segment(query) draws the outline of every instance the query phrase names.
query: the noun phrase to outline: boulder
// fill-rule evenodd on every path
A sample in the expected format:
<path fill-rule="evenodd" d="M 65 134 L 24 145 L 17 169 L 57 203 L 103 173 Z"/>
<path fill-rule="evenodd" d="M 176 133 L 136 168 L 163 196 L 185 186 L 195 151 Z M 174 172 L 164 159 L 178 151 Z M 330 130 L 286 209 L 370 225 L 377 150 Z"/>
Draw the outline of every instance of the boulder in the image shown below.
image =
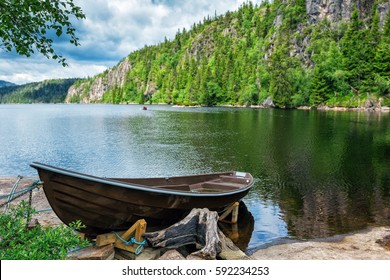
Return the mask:
<path fill-rule="evenodd" d="M 267 107 L 275 107 L 275 105 L 271 97 L 268 97 L 262 104 L 262 106 Z"/>

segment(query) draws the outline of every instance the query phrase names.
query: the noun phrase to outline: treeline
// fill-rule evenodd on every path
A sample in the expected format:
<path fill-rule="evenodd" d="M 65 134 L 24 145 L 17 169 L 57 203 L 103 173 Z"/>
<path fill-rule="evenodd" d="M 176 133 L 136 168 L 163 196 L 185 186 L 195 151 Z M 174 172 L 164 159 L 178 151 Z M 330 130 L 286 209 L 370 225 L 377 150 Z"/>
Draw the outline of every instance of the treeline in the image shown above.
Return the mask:
<path fill-rule="evenodd" d="M 0 88 L 0 103 L 60 103 L 64 102 L 66 96 L 69 88 L 78 79 L 55 79 L 51 80 L 47 80 L 42 82 L 31 83 L 23 85 L 12 86 L 4 87 Z"/>
<path fill-rule="evenodd" d="M 1 80 L 0 81 L 0 89 L 2 87 L 13 86 L 16 84 L 13 84 L 13 83 Z"/>
<path fill-rule="evenodd" d="M 244 105 L 260 104 L 270 95 L 278 107 L 312 106 L 326 105 L 333 106 L 362 106 L 367 98 L 382 102 L 382 105 L 389 105 L 390 83 L 390 12 L 381 27 L 377 6 L 373 4 L 371 16 L 367 19 L 361 19 L 358 10 L 354 10 L 350 22 L 329 23 L 326 19 L 315 25 L 308 24 L 305 4 L 305 0 L 296 0 L 284 1 L 276 0 L 271 3 L 264 1 L 259 6 L 248 2 L 242 5 L 238 11 L 228 12 L 223 16 L 208 17 L 192 26 L 190 30 L 179 30 L 174 39 L 165 41 L 155 46 L 147 46 L 130 54 L 127 58 L 132 67 L 126 74 L 124 86 L 108 85 L 101 102 L 111 103 L 144 102 L 195 105 L 239 104 Z M 84 89 L 90 88 L 94 81 L 89 79 Z M 70 101 L 75 102 L 80 101 L 75 94 Z M 85 96 L 85 90 L 78 95 Z"/>

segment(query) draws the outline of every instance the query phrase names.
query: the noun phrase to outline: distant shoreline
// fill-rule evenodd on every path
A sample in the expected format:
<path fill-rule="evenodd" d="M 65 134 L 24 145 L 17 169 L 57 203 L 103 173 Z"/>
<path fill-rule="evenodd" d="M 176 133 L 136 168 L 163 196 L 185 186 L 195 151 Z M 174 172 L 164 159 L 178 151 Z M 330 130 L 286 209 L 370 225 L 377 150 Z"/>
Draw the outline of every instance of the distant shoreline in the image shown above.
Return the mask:
<path fill-rule="evenodd" d="M 140 106 L 163 105 L 170 106 L 176 108 L 219 108 L 241 108 L 264 109 L 284 109 L 288 110 L 327 111 L 333 111 L 344 112 L 348 111 L 359 112 L 377 112 L 390 113 L 390 106 L 372 107 L 367 108 L 365 107 L 350 107 L 334 106 L 336 107 L 324 106 L 315 107 L 307 106 L 301 106 L 290 108 L 273 107 L 261 105 L 238 105 L 225 104 L 212 106 L 192 105 L 185 105 L 161 103 L 146 104 L 128 103 L 121 103 L 117 104 L 111 103 L 69 103 L 63 102 L 65 103 L 0 103 L 0 105 L 125 105 Z"/>

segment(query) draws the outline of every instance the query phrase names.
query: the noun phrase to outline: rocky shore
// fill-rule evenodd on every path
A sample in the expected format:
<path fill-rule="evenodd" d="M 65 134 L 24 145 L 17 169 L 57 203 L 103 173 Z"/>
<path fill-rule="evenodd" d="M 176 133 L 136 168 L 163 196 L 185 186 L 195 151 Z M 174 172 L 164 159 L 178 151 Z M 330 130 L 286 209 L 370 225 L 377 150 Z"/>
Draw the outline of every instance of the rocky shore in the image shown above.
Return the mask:
<path fill-rule="evenodd" d="M 251 259 L 268 260 L 390 260 L 390 226 L 386 227 L 376 227 L 350 234 L 328 238 L 319 241 L 315 240 L 302 242 L 296 242 L 271 246 L 267 248 L 258 250 L 248 257 Z M 43 190 L 35 189 L 32 194 L 32 206 L 38 211 L 34 216 L 42 226 L 54 226 L 62 223 L 52 211 L 47 211 L 50 207 Z M 12 187 L 17 180 L 15 177 L 0 177 L 0 196 L 7 194 L 11 191 Z M 27 178 L 20 181 L 17 189 L 22 189 L 31 185 L 37 178 Z M 28 200 L 28 194 L 12 202 L 13 205 L 23 199 Z M 3 198 L 0 202 L 2 203 L 7 200 Z M 4 212 L 5 205 L 0 210 Z"/>
<path fill-rule="evenodd" d="M 262 260 L 390 260 L 390 227 L 376 227 L 350 234 L 328 238 L 320 241 L 312 241 L 298 242 L 276 245 L 256 251 L 251 258 Z"/>

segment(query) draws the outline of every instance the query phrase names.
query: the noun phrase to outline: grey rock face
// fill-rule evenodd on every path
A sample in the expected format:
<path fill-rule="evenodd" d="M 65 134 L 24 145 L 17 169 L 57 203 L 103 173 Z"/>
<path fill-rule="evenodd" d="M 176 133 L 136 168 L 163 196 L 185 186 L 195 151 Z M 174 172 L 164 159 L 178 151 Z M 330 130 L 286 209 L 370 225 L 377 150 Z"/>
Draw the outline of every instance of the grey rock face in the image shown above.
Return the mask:
<path fill-rule="evenodd" d="M 308 15 L 309 23 L 315 23 L 320 20 L 327 19 L 333 22 L 338 21 L 342 19 L 349 19 L 351 15 L 352 8 L 353 8 L 351 0 L 306 0 L 306 10 Z"/>

